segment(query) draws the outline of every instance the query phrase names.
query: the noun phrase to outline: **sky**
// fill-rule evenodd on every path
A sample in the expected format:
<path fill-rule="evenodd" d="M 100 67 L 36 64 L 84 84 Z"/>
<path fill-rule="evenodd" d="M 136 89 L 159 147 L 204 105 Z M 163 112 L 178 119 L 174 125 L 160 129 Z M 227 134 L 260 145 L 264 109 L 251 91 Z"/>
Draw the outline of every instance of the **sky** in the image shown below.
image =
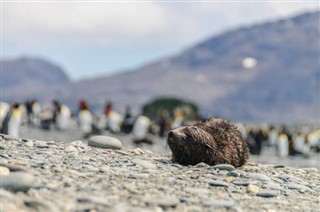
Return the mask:
<path fill-rule="evenodd" d="M 1 10 L 1 59 L 12 59 L 27 56 L 44 58 L 62 67 L 67 73 L 71 79 L 76 80 L 103 75 L 112 74 L 122 71 L 129 71 L 162 58 L 175 55 L 190 47 L 211 37 L 241 26 L 248 26 L 266 21 L 275 20 L 309 11 L 319 10 L 319 1 L 313 1 L 188 1 L 109 1 L 105 0 L 95 1 L 63 1 L 35 0 L 31 1 L 23 0 L 0 0 Z"/>

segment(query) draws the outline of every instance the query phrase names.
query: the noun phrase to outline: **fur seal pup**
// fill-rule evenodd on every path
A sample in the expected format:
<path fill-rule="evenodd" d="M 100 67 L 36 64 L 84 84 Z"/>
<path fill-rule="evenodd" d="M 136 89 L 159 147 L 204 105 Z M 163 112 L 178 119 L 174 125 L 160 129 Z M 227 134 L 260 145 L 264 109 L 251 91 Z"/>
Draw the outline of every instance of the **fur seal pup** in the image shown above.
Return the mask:
<path fill-rule="evenodd" d="M 173 154 L 173 161 L 185 165 L 195 165 L 201 162 L 211 165 L 220 164 L 230 164 L 236 167 L 242 166 L 247 162 L 249 155 L 249 151 L 246 143 L 245 143 L 240 131 L 238 130 L 236 126 L 225 120 L 209 118 L 192 126 L 184 126 L 176 128 L 168 132 L 167 144 L 168 144 Z"/>

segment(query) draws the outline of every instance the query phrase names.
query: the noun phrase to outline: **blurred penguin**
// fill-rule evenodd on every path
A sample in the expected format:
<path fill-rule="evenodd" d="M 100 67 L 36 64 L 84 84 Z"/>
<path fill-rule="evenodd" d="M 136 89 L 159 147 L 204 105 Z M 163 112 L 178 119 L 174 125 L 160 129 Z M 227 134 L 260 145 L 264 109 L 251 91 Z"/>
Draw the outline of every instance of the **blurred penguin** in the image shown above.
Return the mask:
<path fill-rule="evenodd" d="M 37 102 L 34 98 L 31 102 L 31 123 L 36 126 L 39 126 L 40 124 L 40 122 L 39 115 L 42 109 L 41 110 L 41 106 L 39 102 Z"/>
<path fill-rule="evenodd" d="M 268 133 L 268 145 L 270 146 L 274 146 L 272 147 L 276 146 L 276 144 L 278 137 L 278 133 L 274 126 L 270 126 Z"/>
<path fill-rule="evenodd" d="M 287 157 L 289 154 L 289 140 L 288 136 L 285 131 L 286 130 L 282 130 L 279 136 L 278 135 L 277 143 L 278 155 L 281 157 Z"/>
<path fill-rule="evenodd" d="M 55 108 L 53 121 L 54 121 L 55 124 L 57 129 L 59 129 L 63 130 L 68 129 L 71 125 L 71 115 L 72 115 L 71 111 L 68 106 L 60 104 L 57 100 L 53 100 L 53 104 Z"/>
<path fill-rule="evenodd" d="M 107 102 L 104 112 L 104 114 L 100 121 L 100 126 L 105 127 L 105 129 L 109 130 L 113 133 L 119 133 L 121 130 L 122 123 L 123 121 L 123 117 L 113 109 L 112 104 L 111 102 Z"/>
<path fill-rule="evenodd" d="M 83 100 L 79 100 L 78 105 L 79 109 L 78 118 L 78 123 L 80 128 L 83 133 L 83 137 L 86 138 L 88 138 L 92 131 L 93 118 L 92 114 L 89 109 L 87 102 Z"/>
<path fill-rule="evenodd" d="M 149 144 L 153 144 L 152 140 L 148 138 L 149 132 L 150 126 L 151 128 L 151 123 L 150 119 L 147 116 L 141 115 L 140 114 L 134 123 L 132 133 L 132 137 L 133 143 L 137 144 L 138 145 L 144 143 Z"/>
<path fill-rule="evenodd" d="M 174 115 L 174 119 L 171 125 L 171 129 L 173 129 L 181 126 L 184 125 L 185 119 L 185 112 L 181 109 L 179 108 L 175 110 Z"/>
<path fill-rule="evenodd" d="M 294 135 L 293 140 L 293 155 L 297 155 L 298 154 L 303 155 L 307 157 L 309 156 L 310 152 L 310 145 L 306 137 L 302 132 L 299 131 Z"/>
<path fill-rule="evenodd" d="M 10 109 L 10 105 L 8 103 L 4 102 L 0 102 L 0 129 L 2 128 L 2 124 L 6 116 Z"/>
<path fill-rule="evenodd" d="M 320 129 L 315 131 L 314 131 L 308 134 L 307 138 L 308 144 L 309 142 L 310 147 L 316 149 L 317 152 L 320 152 Z"/>
<path fill-rule="evenodd" d="M 14 103 L 12 104 L 11 105 L 10 110 L 9 110 L 4 119 L 2 124 L 1 133 L 9 135 L 15 138 L 18 138 L 19 136 L 19 132 L 20 126 L 22 122 L 22 114 L 20 108 L 19 110 L 19 105 L 18 103 Z"/>
<path fill-rule="evenodd" d="M 128 105 L 126 105 L 125 110 L 125 112 L 123 122 L 121 127 L 121 131 L 127 134 L 128 134 L 132 131 L 134 122 L 135 120 L 135 116 L 134 118 L 131 111 L 131 107 Z"/>

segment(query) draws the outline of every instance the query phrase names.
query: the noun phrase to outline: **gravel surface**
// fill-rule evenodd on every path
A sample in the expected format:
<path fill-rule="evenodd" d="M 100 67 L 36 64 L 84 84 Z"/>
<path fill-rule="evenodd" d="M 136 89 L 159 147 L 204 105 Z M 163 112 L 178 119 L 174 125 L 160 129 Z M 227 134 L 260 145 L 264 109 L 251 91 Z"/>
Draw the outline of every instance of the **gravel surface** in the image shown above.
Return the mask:
<path fill-rule="evenodd" d="M 170 153 L 156 153 L 149 150 L 138 148 L 130 149 L 125 142 L 129 142 L 127 136 L 117 138 L 122 144 L 122 149 L 108 149 L 110 144 L 99 147 L 93 147 L 80 140 L 55 140 L 13 139 L 8 136 L 0 135 L 0 168 L 1 186 L 0 191 L 1 211 L 229 211 L 319 211 L 320 205 L 320 171 L 316 168 L 294 168 L 283 165 L 274 165 L 251 162 L 240 168 L 235 168 L 226 164 L 211 166 L 201 163 L 194 166 L 182 166 L 178 164 L 172 163 Z M 109 142 L 120 146 L 109 137 L 105 137 L 102 142 Z"/>

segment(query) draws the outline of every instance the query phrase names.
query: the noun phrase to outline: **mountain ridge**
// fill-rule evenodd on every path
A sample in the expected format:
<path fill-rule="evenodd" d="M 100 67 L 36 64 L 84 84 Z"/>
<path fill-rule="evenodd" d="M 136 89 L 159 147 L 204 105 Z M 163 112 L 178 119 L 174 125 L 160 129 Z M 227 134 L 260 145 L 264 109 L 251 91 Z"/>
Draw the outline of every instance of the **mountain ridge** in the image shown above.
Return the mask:
<path fill-rule="evenodd" d="M 186 49 L 179 54 L 163 58 L 121 73 L 73 82 L 67 82 L 59 86 L 54 86 L 46 97 L 58 95 L 61 100 L 73 105 L 78 99 L 83 98 L 91 102 L 92 107 L 96 109 L 101 108 L 107 100 L 111 100 L 121 112 L 125 105 L 130 104 L 136 112 L 146 102 L 158 96 L 175 96 L 197 102 L 202 110 L 210 114 L 215 114 L 230 119 L 240 121 L 294 122 L 315 120 L 320 115 L 318 90 L 320 79 L 320 64 L 319 60 L 320 52 L 318 44 L 320 44 L 319 27 L 320 11 L 307 13 L 293 17 L 251 26 L 242 27 L 214 36 Z M 256 63 L 253 67 L 245 67 L 244 62 L 248 58 Z"/>

